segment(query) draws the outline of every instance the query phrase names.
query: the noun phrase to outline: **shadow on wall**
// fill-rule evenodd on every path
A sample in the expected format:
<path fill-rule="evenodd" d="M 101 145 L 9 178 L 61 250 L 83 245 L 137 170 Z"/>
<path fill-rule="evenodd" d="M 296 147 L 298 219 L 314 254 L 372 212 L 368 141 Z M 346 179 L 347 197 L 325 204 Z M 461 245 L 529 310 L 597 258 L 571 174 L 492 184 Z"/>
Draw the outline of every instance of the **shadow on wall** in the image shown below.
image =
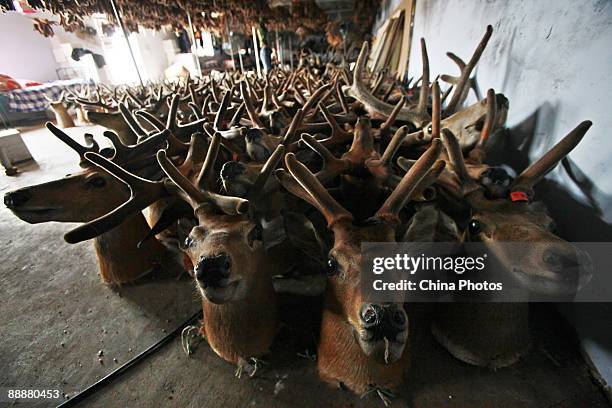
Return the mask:
<path fill-rule="evenodd" d="M 579 198 L 568 192 L 568 187 L 548 178 L 541 181 L 536 187 L 536 197 L 545 203 L 550 215 L 557 222 L 557 234 L 566 240 L 578 242 L 612 242 L 612 225 L 604 220 L 603 214 L 612 207 L 612 196 L 601 191 L 593 181 L 579 169 L 569 157 L 562 161 L 559 171 L 564 171 L 584 198 Z M 546 149 L 538 149 L 534 146 L 536 139 L 539 146 L 552 146 L 554 140 L 564 135 L 557 134 L 564 131 L 552 129 L 546 133 L 538 130 L 556 123 L 557 107 L 546 102 L 517 125 L 499 132 L 491 138 L 488 148 L 487 162 L 491 165 L 506 165 L 518 174 L 530 164 L 529 152 L 538 151 L 539 155 L 544 154 Z M 587 135 L 582 143 L 588 142 L 588 132 Z M 579 222 L 580 226 L 575 225 Z"/>

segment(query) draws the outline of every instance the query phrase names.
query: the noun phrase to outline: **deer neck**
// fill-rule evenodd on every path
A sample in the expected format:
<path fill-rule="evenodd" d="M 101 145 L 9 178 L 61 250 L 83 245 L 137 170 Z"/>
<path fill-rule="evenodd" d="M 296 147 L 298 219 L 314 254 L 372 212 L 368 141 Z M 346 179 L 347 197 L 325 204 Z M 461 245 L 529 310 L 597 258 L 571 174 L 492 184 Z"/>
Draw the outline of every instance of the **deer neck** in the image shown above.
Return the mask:
<path fill-rule="evenodd" d="M 276 299 L 270 275 L 266 272 L 266 276 L 255 277 L 256 284 L 248 288 L 246 297 L 240 300 L 222 304 L 215 304 L 203 298 L 202 302 L 204 319 L 203 320 L 202 333 L 213 350 L 222 358 L 237 365 L 241 360 L 247 360 L 252 357 L 258 357 L 268 352 L 273 340 L 276 330 L 277 314 Z M 265 268 L 259 267 L 258 270 L 264 272 Z"/>
<path fill-rule="evenodd" d="M 94 238 L 94 246 L 98 260 L 100 274 L 103 281 L 108 284 L 120 284 L 132 281 L 159 266 L 165 254 L 165 248 L 153 237 L 145 242 L 141 247 L 137 249 L 137 243 L 147 234 L 149 228 L 142 214 L 136 214 L 115 228 Z"/>
<path fill-rule="evenodd" d="M 473 365 L 497 369 L 511 365 L 527 352 L 530 344 L 528 318 L 529 308 L 527 303 L 449 303 L 440 306 L 438 313 L 431 326 L 432 333 L 438 342 L 454 356 L 460 360 Z"/>
<path fill-rule="evenodd" d="M 409 344 L 407 344 L 400 359 L 392 364 L 386 364 L 378 362 L 365 355 L 358 343 L 353 332 L 353 328 L 341 314 L 329 305 L 337 303 L 331 299 L 328 291 L 322 315 L 320 338 L 326 341 L 320 341 L 317 356 L 317 362 L 319 374 L 324 381 L 334 385 L 342 384 L 358 394 L 363 394 L 373 385 L 391 390 L 397 389 L 403 381 L 403 376 L 409 366 Z"/>

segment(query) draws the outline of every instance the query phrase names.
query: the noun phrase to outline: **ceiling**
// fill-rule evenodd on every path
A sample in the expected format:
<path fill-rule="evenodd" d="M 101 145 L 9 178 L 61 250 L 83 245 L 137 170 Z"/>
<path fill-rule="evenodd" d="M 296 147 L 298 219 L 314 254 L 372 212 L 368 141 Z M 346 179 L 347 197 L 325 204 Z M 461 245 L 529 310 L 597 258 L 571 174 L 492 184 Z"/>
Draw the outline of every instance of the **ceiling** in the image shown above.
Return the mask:
<path fill-rule="evenodd" d="M 328 16 L 329 20 L 348 20 L 351 18 L 354 11 L 354 0 L 315 0 L 316 4 L 325 11 Z"/>

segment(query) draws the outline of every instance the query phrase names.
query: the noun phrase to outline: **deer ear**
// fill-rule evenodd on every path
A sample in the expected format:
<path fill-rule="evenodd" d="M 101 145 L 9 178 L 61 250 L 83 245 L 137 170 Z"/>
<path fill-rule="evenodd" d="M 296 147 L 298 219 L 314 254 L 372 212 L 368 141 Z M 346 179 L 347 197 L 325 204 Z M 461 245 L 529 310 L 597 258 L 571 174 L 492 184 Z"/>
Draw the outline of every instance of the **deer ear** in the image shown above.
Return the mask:
<path fill-rule="evenodd" d="M 176 202 L 163 210 L 161 216 L 137 245 L 137 248 L 141 248 L 149 239 L 160 233 L 172 225 L 174 225 L 181 218 L 192 218 L 194 215 L 192 207 L 186 202 L 182 200 L 177 200 Z"/>

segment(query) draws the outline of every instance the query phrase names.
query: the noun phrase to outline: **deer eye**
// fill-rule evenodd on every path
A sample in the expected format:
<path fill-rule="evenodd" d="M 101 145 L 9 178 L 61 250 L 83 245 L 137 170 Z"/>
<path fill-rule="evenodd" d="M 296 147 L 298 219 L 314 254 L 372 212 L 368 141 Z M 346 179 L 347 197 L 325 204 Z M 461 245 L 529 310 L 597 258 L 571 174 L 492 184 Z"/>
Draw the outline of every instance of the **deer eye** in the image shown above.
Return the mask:
<path fill-rule="evenodd" d="M 471 236 L 472 235 L 478 235 L 482 230 L 482 225 L 480 221 L 476 219 L 471 219 L 469 222 L 468 226 L 468 230 Z"/>
<path fill-rule="evenodd" d="M 329 257 L 327 262 L 326 271 L 327 275 L 330 276 L 336 275 L 338 272 L 338 264 L 337 260 L 333 257 Z"/>
<path fill-rule="evenodd" d="M 98 177 L 100 176 L 96 177 L 93 177 L 87 180 L 87 185 L 92 187 L 99 188 L 104 187 L 106 184 L 106 180 L 102 177 Z"/>

